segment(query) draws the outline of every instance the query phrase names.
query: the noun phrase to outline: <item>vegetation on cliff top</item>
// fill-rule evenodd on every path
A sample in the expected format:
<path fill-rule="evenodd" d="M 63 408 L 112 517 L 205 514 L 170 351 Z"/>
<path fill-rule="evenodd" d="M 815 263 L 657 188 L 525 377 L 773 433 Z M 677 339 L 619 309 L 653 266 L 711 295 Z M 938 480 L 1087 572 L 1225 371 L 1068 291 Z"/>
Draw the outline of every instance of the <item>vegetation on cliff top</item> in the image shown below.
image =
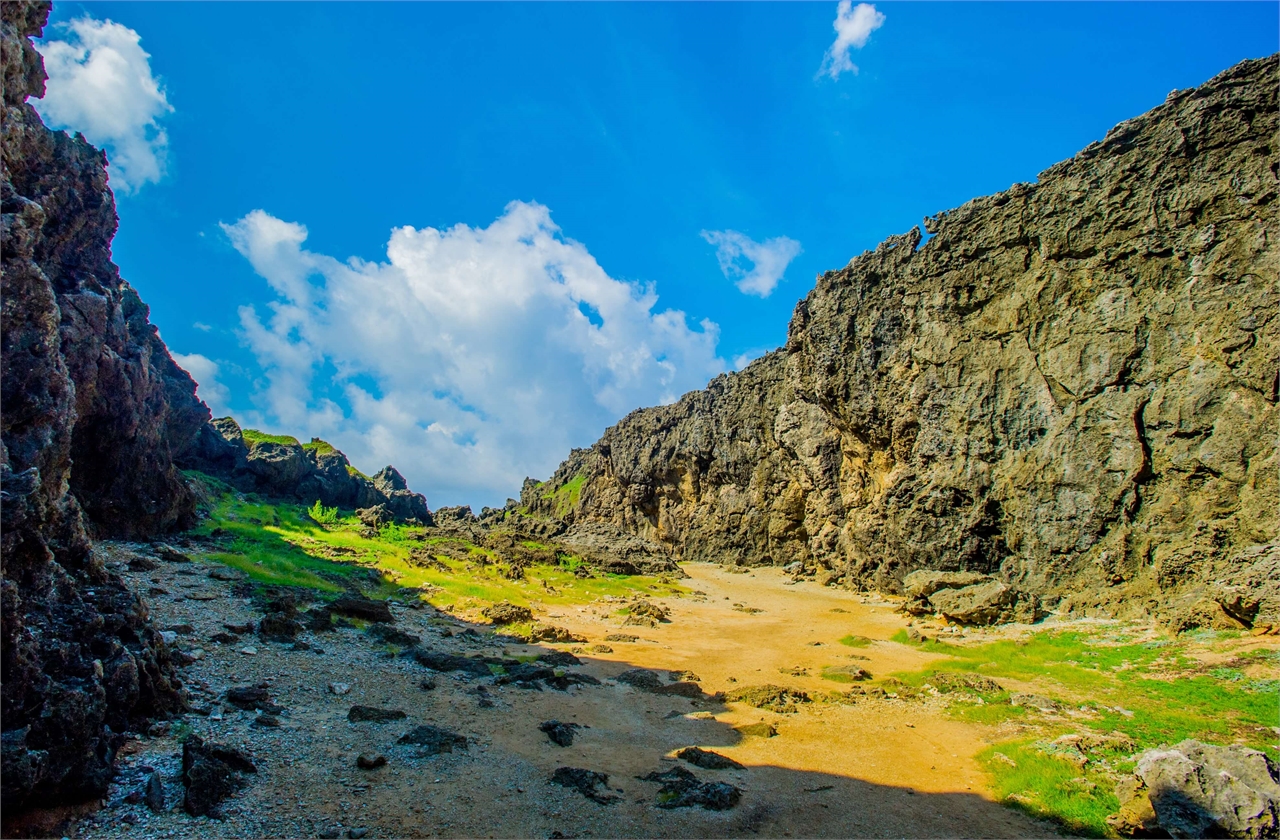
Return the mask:
<path fill-rule="evenodd" d="M 286 446 L 299 446 L 300 444 L 296 437 L 285 435 L 276 435 L 263 432 L 254 429 L 242 428 L 241 433 L 247 444 L 251 445 L 257 443 L 271 443 Z"/>

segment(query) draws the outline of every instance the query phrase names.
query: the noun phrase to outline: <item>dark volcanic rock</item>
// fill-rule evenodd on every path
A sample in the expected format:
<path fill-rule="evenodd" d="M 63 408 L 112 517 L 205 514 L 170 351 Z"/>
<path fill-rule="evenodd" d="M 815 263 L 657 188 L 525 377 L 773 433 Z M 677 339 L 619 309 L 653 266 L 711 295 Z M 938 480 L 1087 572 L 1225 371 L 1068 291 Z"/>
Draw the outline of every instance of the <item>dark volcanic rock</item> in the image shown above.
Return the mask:
<path fill-rule="evenodd" d="M 399 738 L 397 743 L 422 747 L 421 754 L 426 755 L 433 755 L 443 753 L 452 753 L 455 748 L 466 750 L 468 745 L 466 737 L 455 732 L 431 725 L 421 725 L 413 729 Z"/>
<path fill-rule="evenodd" d="M 576 730 L 582 728 L 582 725 L 575 723 L 564 723 L 557 720 L 551 720 L 539 723 L 539 730 L 546 734 L 551 741 L 561 747 L 568 747 L 572 745 Z"/>
<path fill-rule="evenodd" d="M 174 667 L 143 603 L 103 566 L 90 544 L 89 532 L 145 538 L 192 521 L 194 498 L 173 463 L 172 452 L 185 446 L 209 416 L 190 377 L 174 363 L 148 319 L 148 310 L 110 260 L 116 218 L 102 153 L 80 138 L 46 129 L 26 98 L 44 95 L 44 65 L 28 39 L 40 35 L 49 11 L 49 3 L 9 2 L 0 5 L 0 42 L 4 63 L 3 168 L 3 269 L 0 273 L 0 337 L 2 428 L 0 439 L 0 646 L 4 651 L 0 682 L 0 803 L 9 815 L 37 802 L 45 806 L 104 794 L 121 733 L 185 708 Z"/>
<path fill-rule="evenodd" d="M 368 722 L 383 723 L 407 718 L 407 714 L 401 710 L 394 710 L 360 705 L 356 705 L 349 710 L 348 717 L 349 722 Z"/>
<path fill-rule="evenodd" d="M 726 810 L 735 806 L 741 800 L 741 790 L 735 786 L 720 782 L 702 782 L 692 772 L 677 766 L 663 772 L 653 772 L 639 778 L 645 781 L 658 782 L 662 784 L 657 796 L 658 807 L 667 808 L 690 807 L 697 805 L 709 810 Z"/>
<path fill-rule="evenodd" d="M 744 765 L 732 759 L 712 751 L 705 750 L 692 745 L 677 752 L 676 757 L 701 768 L 717 770 L 734 769 L 744 769 Z"/>
<path fill-rule="evenodd" d="M 528 622 L 532 620 L 532 614 L 529 608 L 505 602 L 501 602 L 484 609 L 481 614 L 497 625 L 503 625 L 515 623 Z"/>
<path fill-rule="evenodd" d="M 620 797 L 609 793 L 608 783 L 609 775 L 604 773 L 580 768 L 564 767 L 558 767 L 550 779 L 551 783 L 576 790 L 590 800 L 605 805 L 618 801 Z"/>
<path fill-rule="evenodd" d="M 244 775 L 256 773 L 256 766 L 249 756 L 237 749 L 219 744 L 207 744 L 198 736 L 191 734 L 183 744 L 182 767 L 182 780 L 185 787 L 184 809 L 193 816 L 215 816 L 217 807 L 225 798 L 242 788 L 247 782 Z"/>
<path fill-rule="evenodd" d="M 527 483 L 520 504 L 533 514 L 563 518 L 576 529 L 595 522 L 662 544 L 683 560 L 826 568 L 850 586 L 901 592 L 903 576 L 920 569 L 986 573 L 1031 596 L 1066 599 L 1066 610 L 1112 614 L 1181 611 L 1180 594 L 1220 582 L 1226 588 L 1251 560 L 1243 552 L 1280 537 L 1275 463 L 1280 344 L 1280 253 L 1269 230 L 1276 212 L 1277 56 L 1242 62 L 1195 89 L 1180 91 L 1037 178 L 925 220 L 928 240 L 916 228 L 823 275 L 794 312 L 785 346 L 669 405 L 632 412 L 590 448 L 572 452 L 546 484 Z M 1185 611 L 1191 623 L 1229 616 L 1234 595 L 1219 609 Z"/>
<path fill-rule="evenodd" d="M 345 595 L 338 598 L 329 604 L 327 609 L 331 612 L 356 618 L 371 622 L 394 623 L 394 618 L 386 601 L 371 599 L 356 595 Z"/>

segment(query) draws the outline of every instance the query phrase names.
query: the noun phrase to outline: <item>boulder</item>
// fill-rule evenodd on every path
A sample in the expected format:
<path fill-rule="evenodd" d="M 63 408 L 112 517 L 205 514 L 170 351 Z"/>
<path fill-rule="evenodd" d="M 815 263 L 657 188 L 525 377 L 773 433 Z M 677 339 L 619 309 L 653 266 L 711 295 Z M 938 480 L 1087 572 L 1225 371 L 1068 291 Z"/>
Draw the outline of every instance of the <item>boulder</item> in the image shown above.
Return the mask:
<path fill-rule="evenodd" d="M 496 625 L 505 625 L 532 621 L 532 613 L 528 607 L 516 605 L 509 602 L 500 602 L 482 610 L 482 615 Z"/>
<path fill-rule="evenodd" d="M 370 622 L 394 623 L 394 618 L 386 601 L 370 599 L 359 595 L 350 594 L 339 597 L 328 605 L 327 612 L 340 614 Z"/>
<path fill-rule="evenodd" d="M 218 744 L 207 744 L 198 736 L 191 734 L 183 744 L 182 763 L 182 780 L 185 788 L 184 809 L 193 816 L 217 816 L 217 807 L 226 798 L 247 784 L 246 774 L 253 774 L 258 771 L 251 757 L 236 748 Z"/>
<path fill-rule="evenodd" d="M 1187 739 L 1170 749 L 1149 750 L 1139 757 L 1133 775 L 1122 780 L 1116 789 L 1121 811 L 1107 819 L 1110 826 L 1124 836 L 1155 836 L 1158 831 L 1176 838 L 1213 837 L 1252 838 L 1276 837 L 1280 832 L 1280 769 L 1265 753 L 1242 746 L 1218 746 Z"/>
<path fill-rule="evenodd" d="M 956 589 L 949 588 L 936 591 L 927 599 L 934 612 L 952 622 L 968 625 L 988 625 L 1013 621 L 1033 621 L 1040 617 L 1040 613 L 1034 597 L 1028 596 L 994 579 Z"/>
<path fill-rule="evenodd" d="M 936 592 L 945 589 L 959 589 L 992 580 L 991 575 L 970 571 L 952 571 L 918 570 L 907 575 L 903 580 L 903 587 L 906 595 L 910 598 L 928 598 Z"/>

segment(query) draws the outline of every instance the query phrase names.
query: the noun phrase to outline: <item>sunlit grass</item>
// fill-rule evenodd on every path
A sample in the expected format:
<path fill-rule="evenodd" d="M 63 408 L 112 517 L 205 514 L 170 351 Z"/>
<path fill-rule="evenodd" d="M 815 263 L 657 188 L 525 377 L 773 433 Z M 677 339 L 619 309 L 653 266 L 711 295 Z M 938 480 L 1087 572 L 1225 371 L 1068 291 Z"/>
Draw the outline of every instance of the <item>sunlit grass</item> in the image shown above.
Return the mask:
<path fill-rule="evenodd" d="M 1035 693 L 1060 703 L 1059 711 L 1047 714 L 1027 705 L 1012 706 L 1010 692 L 956 690 L 948 709 L 950 716 L 970 722 L 997 725 L 1013 722 L 1041 733 L 1037 737 L 997 743 L 979 757 L 991 775 L 996 792 L 1012 806 L 1055 821 L 1071 831 L 1094 836 L 1107 835 L 1105 817 L 1117 809 L 1113 791 L 1117 775 L 1131 770 L 1133 756 L 1144 750 L 1193 738 L 1215 743 L 1240 743 L 1278 755 L 1269 733 L 1280 711 L 1280 681 L 1246 678 L 1241 667 L 1203 667 L 1188 651 L 1194 645 L 1230 643 L 1237 635 L 1203 634 L 1136 641 L 1110 627 L 1092 631 L 1042 631 L 1026 637 L 978 644 L 960 644 L 937 641 L 911 642 L 903 630 L 891 639 L 943 657 L 922 671 L 894 674 L 895 678 L 915 687 L 937 681 L 940 674 L 975 674 L 998 680 L 1013 680 L 1032 685 Z M 1133 741 L 1124 749 L 1102 750 L 1083 766 L 1035 747 L 1060 735 L 1079 732 L 1123 735 Z M 1275 650 L 1248 652 L 1245 662 L 1275 665 L 1280 659 Z"/>
<path fill-rule="evenodd" d="M 193 533 L 203 536 L 218 536 L 217 547 L 202 555 L 203 559 L 239 569 L 260 584 L 304 587 L 337 593 L 358 574 L 363 589 L 370 594 L 388 595 L 410 589 L 422 590 L 424 598 L 436 606 L 470 608 L 504 600 L 526 606 L 586 603 L 604 597 L 652 593 L 681 594 L 685 589 L 654 577 L 600 574 L 579 578 L 580 559 L 566 554 L 557 565 L 527 566 L 522 579 L 510 580 L 502 575 L 505 566 L 495 552 L 458 537 L 436 534 L 420 527 L 390 525 L 371 533 L 354 515 L 323 508 L 264 501 L 237 493 L 217 480 L 193 472 L 189 476 L 203 486 L 207 517 Z M 381 576 L 381 584 L 366 582 L 370 568 Z M 425 551 L 436 562 L 424 564 L 413 557 Z M 547 545 L 529 540 L 527 548 L 550 549 Z"/>

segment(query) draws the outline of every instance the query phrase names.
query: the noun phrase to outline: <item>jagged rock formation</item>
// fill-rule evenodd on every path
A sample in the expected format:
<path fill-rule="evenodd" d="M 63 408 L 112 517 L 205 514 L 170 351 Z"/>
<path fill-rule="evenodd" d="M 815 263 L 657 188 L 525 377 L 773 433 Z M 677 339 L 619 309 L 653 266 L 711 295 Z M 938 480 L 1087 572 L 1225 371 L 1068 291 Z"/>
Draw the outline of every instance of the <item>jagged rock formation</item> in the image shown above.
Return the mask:
<path fill-rule="evenodd" d="M 243 430 L 232 417 L 217 418 L 204 425 L 194 443 L 182 456 L 181 465 L 222 478 L 241 490 L 310 504 L 319 501 L 326 506 L 348 509 L 374 509 L 388 521 L 416 521 L 430 526 L 432 519 L 424 495 L 410 491 L 403 476 L 389 464 L 371 478 L 357 472 L 343 453 L 328 443 L 315 437 L 306 445 L 289 436 L 268 435 L 252 430 Z"/>
<path fill-rule="evenodd" d="M 1211 593 L 1244 566 L 1274 568 L 1277 536 L 1276 422 L 1280 252 L 1272 229 L 1277 195 L 1277 57 L 1240 63 L 1197 89 L 1181 91 L 1038 178 L 926 220 L 927 241 L 914 229 L 824 275 L 795 311 L 786 346 L 670 405 L 633 412 L 588 449 L 574 451 L 546 485 L 525 484 L 521 505 L 536 515 L 607 522 L 674 547 L 685 560 L 826 567 L 847 585 L 896 591 L 912 569 L 969 570 L 995 574 L 1020 589 L 1085 610 L 1167 610 L 1182 592 L 1212 621 L 1249 623 L 1258 613 L 1231 616 Z M 1277 601 L 1255 598 L 1248 613 Z"/>
<path fill-rule="evenodd" d="M 185 707 L 175 672 L 159 635 L 148 623 L 146 606 L 95 556 L 89 530 L 126 537 L 146 537 L 191 521 L 195 500 L 171 458 L 209 417 L 190 377 L 175 365 L 148 319 L 148 310 L 109 259 L 117 220 L 102 153 L 77 136 L 48 130 L 25 99 L 44 94 L 44 65 L 28 39 L 41 33 L 50 3 L 5 2 L 0 19 L 4 74 L 3 175 L 0 186 L 3 209 L 2 437 L 0 471 L 3 661 L 0 692 L 2 803 L 7 810 L 102 794 L 123 732 Z"/>

